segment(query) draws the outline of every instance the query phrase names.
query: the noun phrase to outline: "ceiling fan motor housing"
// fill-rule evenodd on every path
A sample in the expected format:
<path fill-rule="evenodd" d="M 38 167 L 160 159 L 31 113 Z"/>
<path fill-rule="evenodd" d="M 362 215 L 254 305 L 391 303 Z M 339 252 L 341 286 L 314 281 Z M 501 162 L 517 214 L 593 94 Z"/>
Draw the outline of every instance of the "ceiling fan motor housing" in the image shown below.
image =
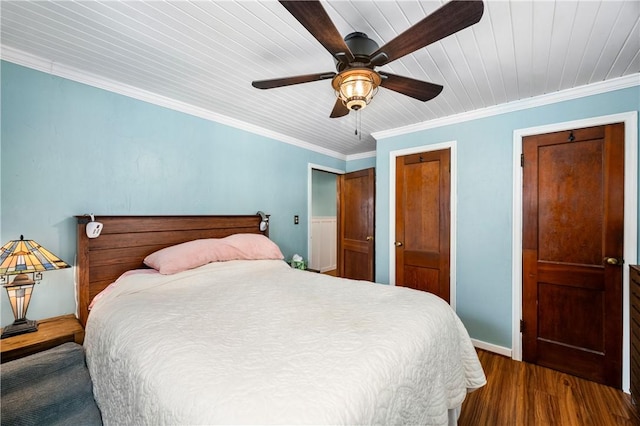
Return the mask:
<path fill-rule="evenodd" d="M 373 68 L 370 64 L 370 54 L 376 51 L 379 47 L 377 43 L 362 32 L 354 32 L 347 35 L 344 39 L 345 43 L 349 48 L 355 58 L 355 63 L 351 66 L 360 66 Z M 338 73 L 351 65 L 335 60 Z"/>

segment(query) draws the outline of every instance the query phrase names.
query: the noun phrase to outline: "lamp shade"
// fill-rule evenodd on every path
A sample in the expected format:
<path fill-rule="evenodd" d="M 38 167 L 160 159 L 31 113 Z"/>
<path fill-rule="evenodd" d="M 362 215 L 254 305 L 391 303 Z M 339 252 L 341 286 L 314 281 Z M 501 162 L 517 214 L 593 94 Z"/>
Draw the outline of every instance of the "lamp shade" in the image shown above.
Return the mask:
<path fill-rule="evenodd" d="M 20 240 L 11 240 L 0 248 L 0 275 L 12 275 L 24 273 L 38 272 L 50 270 L 67 268 L 71 266 L 66 263 L 36 242 L 32 240 L 27 240 L 21 235 Z"/>

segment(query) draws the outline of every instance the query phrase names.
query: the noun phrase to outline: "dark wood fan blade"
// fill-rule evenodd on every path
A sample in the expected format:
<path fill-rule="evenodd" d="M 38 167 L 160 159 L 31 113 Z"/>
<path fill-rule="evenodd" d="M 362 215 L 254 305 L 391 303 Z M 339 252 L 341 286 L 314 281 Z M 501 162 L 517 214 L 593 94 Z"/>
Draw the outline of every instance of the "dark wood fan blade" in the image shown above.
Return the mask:
<path fill-rule="evenodd" d="M 330 115 L 330 118 L 336 118 L 344 116 L 348 114 L 349 114 L 350 110 L 345 106 L 341 99 L 338 98 Z"/>
<path fill-rule="evenodd" d="M 416 99 L 425 102 L 434 98 L 440 94 L 443 89 L 443 86 L 410 78 L 384 72 L 378 72 L 383 77 L 381 85 L 383 87 Z"/>
<path fill-rule="evenodd" d="M 466 1 L 452 0 L 378 49 L 371 54 L 371 58 L 376 58 L 374 65 L 379 66 L 400 58 L 478 22 L 483 15 L 484 5 L 482 1 Z"/>
<path fill-rule="evenodd" d="M 323 7 L 319 1 L 279 1 L 338 61 L 347 65 L 354 60 L 354 56 L 340 34 Z"/>
<path fill-rule="evenodd" d="M 252 81 L 252 86 L 261 89 L 268 89 L 310 82 L 333 78 L 337 74 L 334 72 L 326 72 L 322 73 L 294 76 L 276 79 Z"/>

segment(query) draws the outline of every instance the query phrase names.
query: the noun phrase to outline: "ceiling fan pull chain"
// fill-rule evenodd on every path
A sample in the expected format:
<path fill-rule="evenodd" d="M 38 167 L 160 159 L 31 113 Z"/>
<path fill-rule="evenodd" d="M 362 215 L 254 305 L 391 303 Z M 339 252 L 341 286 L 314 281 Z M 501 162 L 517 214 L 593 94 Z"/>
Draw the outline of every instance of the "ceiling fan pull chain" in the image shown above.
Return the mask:
<path fill-rule="evenodd" d="M 354 117 L 355 123 L 355 133 L 354 133 L 357 137 L 358 133 L 358 111 L 355 111 Z"/>

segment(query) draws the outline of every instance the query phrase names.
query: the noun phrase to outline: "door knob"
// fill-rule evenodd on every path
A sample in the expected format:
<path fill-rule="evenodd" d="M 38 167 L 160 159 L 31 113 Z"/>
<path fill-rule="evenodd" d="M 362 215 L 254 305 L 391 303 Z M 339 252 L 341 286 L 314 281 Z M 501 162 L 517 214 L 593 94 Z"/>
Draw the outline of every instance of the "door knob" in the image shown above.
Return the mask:
<path fill-rule="evenodd" d="M 373 240 L 373 236 L 367 236 L 366 239 L 367 241 L 371 241 Z"/>
<path fill-rule="evenodd" d="M 606 264 L 613 265 L 620 265 L 624 263 L 622 259 L 620 259 L 613 257 L 605 257 L 604 262 L 605 260 Z"/>
<path fill-rule="evenodd" d="M 397 247 L 399 247 L 403 245 L 403 243 L 399 241 L 395 241 L 397 242 L 394 242 L 394 245 Z"/>

